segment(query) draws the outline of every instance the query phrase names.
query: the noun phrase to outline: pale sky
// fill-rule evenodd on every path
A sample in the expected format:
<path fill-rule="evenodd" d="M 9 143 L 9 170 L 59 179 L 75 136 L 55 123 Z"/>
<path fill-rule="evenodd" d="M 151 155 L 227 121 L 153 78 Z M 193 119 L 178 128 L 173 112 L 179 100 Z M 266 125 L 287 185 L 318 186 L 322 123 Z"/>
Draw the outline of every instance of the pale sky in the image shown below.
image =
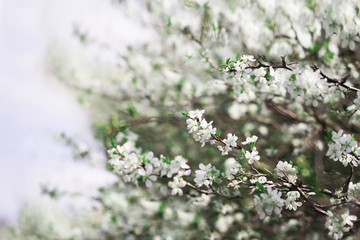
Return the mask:
<path fill-rule="evenodd" d="M 71 150 L 56 138 L 62 132 L 86 143 L 96 150 L 98 146 L 91 133 L 91 122 L 85 108 L 76 102 L 76 96 L 70 94 L 66 88 L 44 71 L 44 57 L 49 46 L 55 41 L 71 46 L 73 23 L 79 24 L 92 35 L 97 36 L 119 50 L 125 49 L 126 44 L 138 40 L 140 35 L 144 38 L 149 38 L 140 27 L 126 17 L 118 7 L 111 6 L 110 0 L 0 0 L 0 152 L 0 218 L 14 224 L 20 208 L 25 203 L 31 201 L 39 201 L 40 195 L 39 183 L 49 183 L 60 188 L 65 191 L 82 191 L 89 195 L 93 194 L 102 185 L 116 181 L 115 177 L 106 171 L 92 167 L 86 164 L 73 161 Z M 82 204 L 83 198 L 78 204 Z"/>

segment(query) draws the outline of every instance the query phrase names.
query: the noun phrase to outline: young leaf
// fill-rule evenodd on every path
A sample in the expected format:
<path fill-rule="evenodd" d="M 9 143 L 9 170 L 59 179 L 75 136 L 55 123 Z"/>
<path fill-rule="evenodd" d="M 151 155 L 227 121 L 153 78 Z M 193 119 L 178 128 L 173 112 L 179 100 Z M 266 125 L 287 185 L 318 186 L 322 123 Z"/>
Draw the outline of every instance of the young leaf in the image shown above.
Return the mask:
<path fill-rule="evenodd" d="M 256 185 L 258 189 L 262 192 L 266 192 L 264 187 L 261 183 L 257 182 L 256 181 Z"/>
<path fill-rule="evenodd" d="M 221 130 L 219 129 L 216 130 L 216 135 L 219 136 L 221 135 Z"/>
<path fill-rule="evenodd" d="M 188 112 L 184 111 L 180 112 L 182 113 L 182 115 L 186 116 L 184 117 L 189 117 L 189 116 Z"/>
<path fill-rule="evenodd" d="M 111 141 L 111 144 L 113 148 L 116 148 L 117 144 L 115 140 L 115 139 L 112 138 L 110 141 Z"/>

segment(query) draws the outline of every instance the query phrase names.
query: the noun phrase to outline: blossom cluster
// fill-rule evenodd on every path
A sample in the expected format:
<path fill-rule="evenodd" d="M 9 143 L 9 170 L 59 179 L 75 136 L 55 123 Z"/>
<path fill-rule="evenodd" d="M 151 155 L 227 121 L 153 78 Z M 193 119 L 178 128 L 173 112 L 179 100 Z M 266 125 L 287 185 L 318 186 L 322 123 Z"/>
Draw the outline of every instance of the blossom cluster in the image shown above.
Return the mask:
<path fill-rule="evenodd" d="M 349 1 L 345 2 L 341 1 L 328 1 L 328 4 L 324 4 L 323 8 L 321 8 L 321 14 L 322 18 L 321 22 L 326 34 L 326 37 L 330 37 L 334 34 L 340 36 L 341 42 L 341 47 L 348 47 L 352 50 L 356 49 L 355 48 L 355 43 L 360 41 L 358 33 L 358 29 L 360 25 L 360 18 L 355 9 L 359 7 L 359 3 L 356 1 Z"/>
<path fill-rule="evenodd" d="M 340 214 L 337 214 L 332 211 L 328 210 L 327 212 L 328 216 L 326 220 L 325 226 L 329 231 L 329 235 L 333 237 L 335 239 L 341 239 L 343 236 L 344 232 L 348 232 L 353 226 L 353 222 L 357 220 L 357 217 L 353 215 L 350 215 L 349 211 L 347 209 L 344 213 Z"/>
<path fill-rule="evenodd" d="M 190 111 L 188 114 L 189 117 L 186 122 L 187 122 L 188 127 L 187 125 L 188 132 L 192 134 L 195 140 L 200 142 L 202 147 L 206 144 L 205 143 L 210 141 L 211 144 L 215 143 L 215 140 L 212 139 L 212 136 L 216 133 L 216 129 L 212 125 L 212 121 L 208 123 L 202 116 L 205 111 L 206 110 L 196 110 L 194 111 Z"/>
<path fill-rule="evenodd" d="M 328 144 L 329 149 L 328 150 L 326 154 L 326 156 L 327 156 L 335 161 L 340 161 L 345 167 L 349 164 L 353 165 L 354 166 L 358 166 L 360 162 L 359 158 L 360 154 L 360 150 L 358 147 L 357 141 L 355 141 L 352 135 L 348 134 L 344 134 L 344 132 L 342 129 L 337 132 L 332 131 L 331 136 L 331 140 Z"/>
<path fill-rule="evenodd" d="M 160 177 L 171 179 L 168 183 L 172 195 L 183 195 L 183 188 L 188 185 L 200 191 L 200 188 L 204 186 L 212 190 L 211 194 L 219 194 L 214 187 L 214 183 L 222 183 L 221 177 L 225 178 L 227 183 L 227 187 L 239 190 L 243 184 L 249 184 L 251 189 L 255 189 L 254 202 L 254 206 L 261 220 L 268 216 L 281 216 L 282 207 L 295 211 L 304 204 L 302 202 L 300 191 L 294 190 L 289 190 L 290 184 L 296 185 L 298 177 L 298 170 L 291 162 L 279 161 L 274 170 L 283 183 L 284 189 L 280 189 L 277 184 L 269 180 L 267 174 L 261 174 L 257 169 L 255 174 L 246 172 L 241 164 L 233 158 L 228 159 L 225 164 L 226 169 L 222 174 L 217 168 L 210 163 L 206 165 L 202 163 L 199 164 L 199 169 L 194 172 L 194 178 L 195 186 L 187 182 L 184 178 L 191 174 L 191 170 L 185 159 L 181 156 L 177 156 L 172 160 L 161 155 L 160 158 L 155 157 L 153 153 L 140 154 L 140 150 L 136 148 L 134 144 L 130 141 L 122 145 L 111 149 L 107 152 L 111 158 L 109 162 L 115 173 L 122 177 L 125 182 L 134 182 L 143 181 L 147 187 L 151 187 L 153 183 Z M 261 158 L 255 146 L 258 136 L 247 137 L 246 140 L 241 142 L 242 146 L 250 145 L 250 151 L 240 148 L 237 143 L 238 137 L 233 134 L 229 133 L 226 139 L 221 139 L 220 134 L 203 131 L 202 130 L 216 129 L 203 118 L 204 110 L 195 110 L 186 114 L 188 127 L 189 132 L 193 134 L 195 139 L 204 144 L 209 141 L 213 143 L 218 142 L 222 148 L 218 147 L 223 155 L 235 148 L 241 151 L 250 166 L 256 168 L 252 164 Z M 353 226 L 353 222 L 357 218 L 346 212 L 339 215 L 335 215 L 330 210 L 326 213 L 328 217 L 325 225 L 328 229 L 331 236 L 338 239 Z M 342 130 L 337 133 L 332 131 L 332 145 L 340 146 L 340 154 L 330 151 L 332 157 L 340 156 L 344 152 L 357 154 L 357 143 L 350 135 L 344 134 Z M 347 201 L 351 201 L 360 189 L 360 183 L 349 182 L 348 186 Z M 352 164 L 356 166 L 355 162 L 347 162 Z"/>
<path fill-rule="evenodd" d="M 221 139 L 215 127 L 212 126 L 213 121 L 207 122 L 203 115 L 206 110 L 194 110 L 184 114 L 189 118 L 186 120 L 188 132 L 192 134 L 194 139 L 202 144 L 201 147 L 203 147 L 207 141 L 214 145 L 217 141 L 221 143 L 217 147 L 220 151 L 222 155 L 228 155 L 230 151 L 234 148 L 240 148 L 237 143 L 238 138 L 235 134 L 229 133 L 227 134 L 227 138 Z M 241 142 L 242 145 L 250 145 L 252 152 L 246 151 L 245 156 L 250 164 L 254 164 L 254 161 L 259 161 L 260 157 L 256 149 L 255 144 L 258 138 L 256 135 L 251 137 L 247 137 L 245 141 Z"/>
<path fill-rule="evenodd" d="M 246 101 L 255 100 L 255 93 L 261 91 L 261 93 L 275 94 L 285 98 L 288 96 L 292 99 L 296 99 L 303 102 L 307 105 L 311 105 L 315 107 L 329 95 L 327 83 L 325 79 L 321 75 L 319 70 L 314 70 L 309 67 L 302 67 L 299 65 L 294 69 L 282 67 L 275 69 L 270 65 L 268 66 L 258 66 L 254 65 L 255 59 L 253 56 L 244 55 L 241 59 L 246 59 L 251 58 L 251 61 L 240 60 L 234 63 L 234 75 L 231 68 L 225 68 L 226 75 L 224 80 L 226 84 L 230 84 L 233 88 L 236 97 L 239 102 Z"/>
<path fill-rule="evenodd" d="M 347 196 L 347 201 L 351 201 L 352 199 L 356 198 L 356 195 L 360 193 L 360 183 L 356 183 L 356 184 L 352 182 L 349 182 Z"/>
<path fill-rule="evenodd" d="M 217 180 L 220 175 L 220 171 L 218 170 L 213 166 L 210 163 L 205 166 L 204 164 L 200 163 L 199 167 L 200 169 L 195 171 L 195 175 L 194 182 L 195 182 L 197 187 L 200 187 L 204 185 L 204 186 L 209 187 L 213 184 L 213 182 Z"/>
<path fill-rule="evenodd" d="M 298 207 L 302 206 L 302 204 L 303 203 L 295 201 L 298 200 L 300 197 L 300 193 L 297 191 L 289 191 L 287 194 L 287 198 L 285 202 L 286 208 L 287 209 L 296 211 Z"/>
<path fill-rule="evenodd" d="M 286 177 L 291 183 L 295 184 L 295 183 L 297 179 L 297 172 L 296 168 L 295 168 L 290 164 L 284 161 L 279 161 L 277 165 L 276 164 L 275 172 L 276 172 L 278 176 L 282 177 Z"/>
<path fill-rule="evenodd" d="M 224 176 L 227 180 L 229 182 L 227 186 L 236 189 L 240 188 L 240 184 L 243 183 L 243 180 L 241 179 L 244 172 L 243 168 L 239 162 L 238 162 L 233 158 L 229 158 L 225 163 L 226 170 L 224 174 L 223 173 Z"/>
<path fill-rule="evenodd" d="M 173 189 L 171 194 L 182 194 L 181 188 L 185 186 L 186 184 L 182 177 L 190 175 L 191 171 L 186 159 L 181 156 L 177 156 L 172 160 L 163 156 L 159 158 L 155 157 L 152 151 L 142 155 L 136 152 L 138 150 L 130 148 L 130 141 L 121 146 L 117 145 L 116 147 L 107 151 L 110 157 L 109 163 L 112 167 L 114 172 L 122 178 L 124 182 L 132 182 L 137 184 L 139 180 L 145 182 L 146 187 L 151 187 L 158 177 L 174 178 L 172 182 L 169 182 L 169 186 Z"/>
<path fill-rule="evenodd" d="M 309 67 L 304 67 L 306 68 L 301 68 L 295 69 L 292 75 L 290 76 L 289 81 L 286 82 L 285 86 L 292 99 L 294 99 L 298 96 L 305 99 L 305 105 L 312 105 L 317 108 L 318 102 L 322 100 L 324 96 L 327 92 L 327 88 L 326 81 L 320 77 L 320 70 L 314 71 Z"/>
<path fill-rule="evenodd" d="M 232 147 L 237 147 L 237 145 L 236 140 L 237 142 L 238 137 L 230 133 L 227 135 L 227 139 L 224 139 L 223 141 L 224 145 L 219 145 L 218 148 L 221 151 L 222 155 L 228 155 L 229 151 L 233 150 L 232 149 Z"/>
<path fill-rule="evenodd" d="M 260 219 L 264 219 L 266 215 L 270 216 L 274 213 L 276 215 L 280 215 L 285 200 L 281 198 L 281 192 L 277 190 L 270 187 L 266 189 L 266 192 L 260 194 L 260 196 L 255 194 L 254 201 L 255 210 L 259 213 Z"/>

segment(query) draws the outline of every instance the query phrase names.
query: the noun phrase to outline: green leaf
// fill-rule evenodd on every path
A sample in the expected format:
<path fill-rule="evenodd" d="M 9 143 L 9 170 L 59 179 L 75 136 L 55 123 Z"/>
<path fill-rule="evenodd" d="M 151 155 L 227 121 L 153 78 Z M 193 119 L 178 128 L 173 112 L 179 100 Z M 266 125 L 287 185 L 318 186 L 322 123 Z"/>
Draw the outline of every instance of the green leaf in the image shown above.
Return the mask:
<path fill-rule="evenodd" d="M 264 187 L 261 183 L 257 182 L 256 181 L 256 185 L 260 192 L 266 192 L 265 188 Z"/>
<path fill-rule="evenodd" d="M 188 112 L 184 111 L 183 110 L 182 115 L 186 116 L 184 117 L 189 117 L 189 116 Z"/>
<path fill-rule="evenodd" d="M 168 165 L 171 161 L 169 157 L 162 157 L 161 159 L 164 163 L 168 163 Z"/>
<path fill-rule="evenodd" d="M 228 58 L 225 63 L 227 64 L 225 65 L 228 65 L 231 59 L 229 58 Z"/>
<path fill-rule="evenodd" d="M 328 62 L 333 59 L 335 54 L 332 52 L 330 51 L 326 53 L 326 55 L 325 53 L 323 57 L 324 61 Z"/>
<path fill-rule="evenodd" d="M 221 130 L 219 129 L 216 130 L 216 135 L 219 136 L 221 135 Z"/>
<path fill-rule="evenodd" d="M 241 54 L 240 53 L 236 55 L 236 61 L 239 61 L 241 57 Z"/>
<path fill-rule="evenodd" d="M 212 25 L 213 31 L 216 31 L 217 29 L 217 28 L 213 22 Z"/>
<path fill-rule="evenodd" d="M 111 220 L 115 225 L 117 222 L 117 218 L 114 214 L 111 218 Z"/>
<path fill-rule="evenodd" d="M 244 148 L 242 148 L 241 151 L 244 157 L 246 154 Z"/>
<path fill-rule="evenodd" d="M 317 55 L 318 55 L 319 51 L 321 50 L 322 46 L 320 43 L 314 43 L 309 49 L 310 51 Z"/>
<path fill-rule="evenodd" d="M 110 139 L 112 147 L 115 148 L 116 148 L 117 144 L 115 140 L 116 139 L 111 138 L 111 141 Z"/>
<path fill-rule="evenodd" d="M 161 202 L 159 205 L 159 206 L 158 210 L 156 214 L 159 218 L 163 218 L 165 212 L 165 208 L 166 206 L 165 202 Z"/>
<path fill-rule="evenodd" d="M 292 74 L 289 80 L 290 81 L 295 82 L 296 80 L 296 74 Z"/>
<path fill-rule="evenodd" d="M 171 17 L 168 17 L 167 27 L 171 27 L 172 24 Z"/>
<path fill-rule="evenodd" d="M 137 115 L 137 111 L 135 107 L 133 105 L 129 105 L 127 109 L 126 110 L 126 111 L 130 116 L 135 117 L 133 116 Z"/>
<path fill-rule="evenodd" d="M 111 171 L 115 168 L 111 165 L 108 165 L 107 168 L 107 169 Z"/>
<path fill-rule="evenodd" d="M 325 142 L 326 143 L 332 142 L 332 131 L 330 130 L 324 129 L 325 133 L 326 133 Z"/>
<path fill-rule="evenodd" d="M 186 79 L 184 76 L 180 78 L 179 82 L 176 86 L 177 91 L 179 91 L 179 93 L 182 89 L 184 85 L 184 83 Z"/>

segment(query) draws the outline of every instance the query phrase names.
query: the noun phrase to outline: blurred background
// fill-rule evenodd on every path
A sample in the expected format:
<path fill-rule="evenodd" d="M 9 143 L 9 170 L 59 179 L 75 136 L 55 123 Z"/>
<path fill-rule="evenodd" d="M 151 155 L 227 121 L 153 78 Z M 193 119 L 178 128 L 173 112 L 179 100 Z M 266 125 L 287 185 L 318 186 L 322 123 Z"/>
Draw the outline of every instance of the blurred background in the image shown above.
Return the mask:
<path fill-rule="evenodd" d="M 89 198 L 100 186 L 116 181 L 114 176 L 95 165 L 104 164 L 104 156 L 93 136 L 91 125 L 91 114 L 76 93 L 53 77 L 48 68 L 49 57 L 52 51 L 59 52 L 73 61 L 68 64 L 81 68 L 87 68 L 95 66 L 114 66 L 120 63 L 106 52 L 115 50 L 119 52 L 125 51 L 128 43 L 147 41 L 152 37 L 151 31 L 126 18 L 119 6 L 113 6 L 112 1 L 90 0 L 73 1 L 69 0 L 0 0 L 0 7 L 0 148 L 1 152 L 0 161 L 0 225 L 16 224 L 20 209 L 25 205 L 34 202 L 40 203 L 47 200 L 41 197 L 41 192 L 53 189 L 62 192 L 78 193 L 78 197 L 62 197 L 58 204 L 67 209 L 85 209 Z M 76 160 L 74 155 L 91 149 L 94 161 L 92 165 Z M 75 151 L 70 139 L 65 136 L 70 136 L 77 141 Z M 94 43 L 89 35 L 81 35 L 84 30 L 91 36 L 96 38 L 98 42 Z M 91 63 L 82 61 L 85 57 Z M 87 49 L 81 41 L 86 41 Z"/>
<path fill-rule="evenodd" d="M 240 239 L 251 239 L 255 236 L 271 239 L 288 239 L 290 235 L 297 239 L 327 239 L 324 222 L 315 212 L 305 208 L 294 215 L 285 212 L 282 220 L 260 222 L 251 196 L 235 201 L 200 195 L 195 190 L 187 189 L 183 197 L 171 198 L 167 180 L 163 179 L 154 184 L 153 188 L 139 187 L 119 181 L 111 171 L 113 167 L 107 164 L 107 150 L 117 144 L 132 143 L 141 154 L 152 150 L 155 156 L 167 155 L 166 161 L 178 155 L 188 159 L 191 169 L 197 169 L 200 163 L 210 163 L 224 173 L 230 165 L 223 162 L 247 162 L 242 153 L 233 152 L 231 156 L 222 156 L 217 148 L 208 144 L 201 148 L 186 131 L 186 124 L 181 112 L 196 109 L 206 109 L 206 118 L 223 131 L 222 135 L 235 132 L 240 140 L 253 135 L 260 136 L 256 146 L 261 156 L 261 169 L 273 169 L 280 158 L 292 162 L 302 170 L 298 173 L 306 185 L 313 186 L 319 197 L 323 187 L 336 191 L 347 180 L 348 170 L 339 163 L 335 168 L 326 157 L 328 137 L 323 130 L 343 128 L 345 132 L 357 132 L 360 121 L 360 110 L 353 105 L 353 97 L 348 98 L 340 91 L 331 91 L 321 107 L 313 108 L 306 103 L 307 99 L 300 95 L 288 96 L 288 86 L 307 91 L 290 83 L 295 80 L 279 70 L 281 79 L 265 91 L 258 91 L 259 84 L 246 81 L 238 85 L 221 70 L 243 54 L 252 54 L 260 61 L 280 64 L 280 56 L 286 56 L 287 63 L 313 64 L 335 76 L 345 76 L 349 73 L 352 79 L 359 79 L 357 47 L 359 6 L 356 1 L 339 2 L 323 1 L 281 1 L 183 0 L 179 1 L 153 0 L 0 0 L 0 239 L 144 239 L 233 239 L 235 235 Z M 333 36 L 329 24 L 333 22 L 346 26 Z M 219 188 L 226 196 L 231 190 L 219 183 Z M 233 191 L 237 194 L 248 194 L 248 187 Z M 330 121 L 326 127 L 318 115 Z M 338 178 L 335 183 L 330 179 L 334 175 Z"/>

